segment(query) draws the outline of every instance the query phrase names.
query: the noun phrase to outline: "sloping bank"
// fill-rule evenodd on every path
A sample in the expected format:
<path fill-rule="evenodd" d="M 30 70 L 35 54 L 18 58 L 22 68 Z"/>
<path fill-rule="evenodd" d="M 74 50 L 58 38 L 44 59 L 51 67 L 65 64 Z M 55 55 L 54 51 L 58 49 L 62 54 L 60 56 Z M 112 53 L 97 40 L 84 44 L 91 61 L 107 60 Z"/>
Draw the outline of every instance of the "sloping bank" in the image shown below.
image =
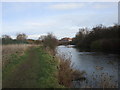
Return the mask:
<path fill-rule="evenodd" d="M 52 56 L 45 51 L 43 47 L 33 47 L 28 50 L 27 50 L 23 56 L 19 56 L 16 54 L 12 55 L 10 59 L 11 59 L 8 65 L 5 65 L 7 66 L 3 68 L 3 88 L 60 88 L 64 86 L 60 85 L 59 86 L 57 75 L 58 75 L 58 71 L 57 67 L 58 65 L 58 61 L 53 59 L 53 56 Z"/>

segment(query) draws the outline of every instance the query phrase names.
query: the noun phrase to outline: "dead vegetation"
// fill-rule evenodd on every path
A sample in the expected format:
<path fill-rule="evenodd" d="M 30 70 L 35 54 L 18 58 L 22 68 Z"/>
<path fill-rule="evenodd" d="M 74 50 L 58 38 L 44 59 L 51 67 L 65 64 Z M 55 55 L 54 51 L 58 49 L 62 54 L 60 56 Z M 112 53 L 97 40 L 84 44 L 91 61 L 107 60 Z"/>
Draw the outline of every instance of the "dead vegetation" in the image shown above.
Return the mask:
<path fill-rule="evenodd" d="M 85 72 L 83 71 L 79 72 L 81 71 L 73 69 L 73 64 L 71 62 L 70 58 L 68 58 L 64 55 L 60 55 L 59 58 L 59 64 L 60 62 L 58 69 L 59 71 L 58 76 L 59 84 L 63 85 L 63 86 L 71 88 L 72 87 L 74 87 L 73 82 L 74 81 L 79 81 L 85 79 L 84 76 Z"/>
<path fill-rule="evenodd" d="M 14 54 L 23 55 L 25 50 L 27 50 L 29 47 L 36 46 L 38 45 L 24 44 L 10 44 L 8 45 L 2 45 L 2 66 L 3 68 L 5 64 L 6 65 L 8 62 L 9 64 L 9 59 L 12 54 Z"/>

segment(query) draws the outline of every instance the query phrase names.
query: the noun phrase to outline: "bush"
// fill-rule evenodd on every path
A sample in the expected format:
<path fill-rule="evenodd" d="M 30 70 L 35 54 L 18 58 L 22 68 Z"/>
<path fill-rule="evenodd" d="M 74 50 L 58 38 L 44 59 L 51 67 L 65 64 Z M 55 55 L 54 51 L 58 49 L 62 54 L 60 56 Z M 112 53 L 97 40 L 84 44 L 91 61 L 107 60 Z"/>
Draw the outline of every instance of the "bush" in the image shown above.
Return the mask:
<path fill-rule="evenodd" d="M 64 86 L 67 87 L 71 88 L 72 87 L 76 87 L 73 85 L 73 81 L 80 81 L 86 78 L 84 77 L 85 71 L 81 71 L 74 69 L 73 68 L 73 64 L 71 62 L 70 58 L 68 58 L 63 54 L 64 55 L 60 55 L 58 58 L 60 59 L 60 62 L 58 70 L 59 70 L 58 77 L 59 84 Z"/>
<path fill-rule="evenodd" d="M 115 52 L 120 50 L 119 48 L 120 44 L 120 25 L 116 25 L 109 27 L 107 27 L 100 25 L 98 26 L 97 26 L 93 28 L 91 29 L 93 30 L 82 29 L 81 28 L 79 32 L 78 32 L 73 40 L 73 42 L 76 46 L 77 47 L 81 50 L 82 49 L 87 50 L 91 49 L 92 50 L 96 50 L 100 51 L 99 50 L 109 51 L 113 50 L 111 51 L 115 51 Z"/>
<path fill-rule="evenodd" d="M 93 41 L 91 44 L 91 49 L 97 51 L 102 49 L 101 45 L 101 43 L 102 45 L 101 40 L 95 40 L 97 41 Z"/>
<path fill-rule="evenodd" d="M 119 47 L 120 45 L 120 39 L 101 39 L 99 40 L 93 41 L 91 44 L 91 50 L 100 51 L 120 51 Z"/>
<path fill-rule="evenodd" d="M 41 36 L 39 39 L 43 42 L 43 45 L 47 48 L 52 49 L 50 50 L 55 51 L 56 46 L 58 45 L 58 41 L 56 37 L 51 33 L 47 33 L 49 34 L 45 36 Z"/>

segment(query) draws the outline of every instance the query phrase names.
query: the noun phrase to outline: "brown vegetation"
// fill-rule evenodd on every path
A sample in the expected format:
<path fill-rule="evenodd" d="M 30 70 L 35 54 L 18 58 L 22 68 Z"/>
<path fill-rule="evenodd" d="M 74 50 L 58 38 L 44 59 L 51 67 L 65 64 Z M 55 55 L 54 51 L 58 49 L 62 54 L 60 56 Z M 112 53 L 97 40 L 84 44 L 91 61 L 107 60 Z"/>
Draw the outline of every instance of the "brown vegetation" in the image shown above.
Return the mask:
<path fill-rule="evenodd" d="M 58 44 L 58 40 L 57 39 L 52 33 L 48 33 L 46 36 L 42 36 L 38 39 L 41 41 L 42 41 L 42 42 L 45 47 L 50 49 L 54 52 Z"/>
<path fill-rule="evenodd" d="M 19 55 L 23 55 L 25 50 L 27 50 L 29 47 L 32 47 L 33 45 L 30 44 L 10 44 L 10 45 L 2 45 L 2 65 L 3 65 L 3 68 L 5 64 L 9 63 L 10 62 L 9 59 L 12 54 L 19 54 Z M 35 46 L 35 45 L 34 46 Z"/>
<path fill-rule="evenodd" d="M 81 71 L 73 69 L 73 64 L 71 62 L 70 58 L 66 58 L 65 55 L 60 55 L 59 58 L 60 59 L 59 62 L 60 63 L 58 69 L 59 71 L 58 76 L 59 84 L 63 85 L 63 86 L 67 87 L 71 88 L 69 87 L 74 87 L 73 83 L 74 79 L 75 81 L 78 80 L 82 80 L 82 78 L 85 78 L 83 76 L 85 72 L 83 71 L 79 72 Z"/>

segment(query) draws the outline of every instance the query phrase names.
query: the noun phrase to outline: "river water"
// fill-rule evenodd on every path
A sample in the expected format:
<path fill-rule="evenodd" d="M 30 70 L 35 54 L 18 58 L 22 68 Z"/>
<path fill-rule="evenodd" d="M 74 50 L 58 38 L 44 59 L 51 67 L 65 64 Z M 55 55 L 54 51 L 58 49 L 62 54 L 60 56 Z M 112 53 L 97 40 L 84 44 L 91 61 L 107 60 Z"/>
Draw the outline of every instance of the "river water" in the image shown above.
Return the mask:
<path fill-rule="evenodd" d="M 68 57 L 71 57 L 71 61 L 74 65 L 73 67 L 74 69 L 78 69 L 80 71 L 84 71 L 86 72 L 85 77 L 88 79 L 83 82 L 79 82 L 79 84 L 75 84 L 76 86 L 74 87 L 90 87 L 97 88 L 101 87 L 101 82 L 102 84 L 106 82 L 107 82 L 108 85 L 108 81 L 110 86 L 115 85 L 117 88 L 118 86 L 118 61 L 119 59 L 117 54 L 104 53 L 92 52 L 79 52 L 76 48 L 72 48 L 74 47 L 70 45 L 68 46 L 58 46 L 57 48 L 58 54 L 64 54 Z M 112 82 L 112 85 L 111 84 Z"/>

